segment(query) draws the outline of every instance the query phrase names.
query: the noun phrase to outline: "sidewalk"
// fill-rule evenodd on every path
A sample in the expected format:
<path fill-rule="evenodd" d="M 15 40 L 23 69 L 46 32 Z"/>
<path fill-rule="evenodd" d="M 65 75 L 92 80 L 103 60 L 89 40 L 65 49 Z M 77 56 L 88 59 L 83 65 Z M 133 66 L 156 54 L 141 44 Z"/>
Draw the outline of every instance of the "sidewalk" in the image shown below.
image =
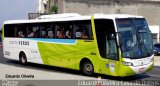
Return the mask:
<path fill-rule="evenodd" d="M 156 66 L 160 66 L 160 56 L 154 56 L 154 65 Z"/>

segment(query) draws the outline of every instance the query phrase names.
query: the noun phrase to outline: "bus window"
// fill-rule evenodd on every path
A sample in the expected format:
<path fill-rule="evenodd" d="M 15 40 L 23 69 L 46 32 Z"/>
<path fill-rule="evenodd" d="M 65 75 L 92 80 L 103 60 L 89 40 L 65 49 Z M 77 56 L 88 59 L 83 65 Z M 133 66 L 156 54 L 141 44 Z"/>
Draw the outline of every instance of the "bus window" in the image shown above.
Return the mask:
<path fill-rule="evenodd" d="M 106 54 L 107 58 L 115 60 L 117 60 L 117 52 L 116 39 L 115 34 L 108 34 L 106 37 Z"/>
<path fill-rule="evenodd" d="M 72 26 L 70 22 L 69 21 L 67 26 L 66 24 L 65 34 L 65 38 L 69 39 L 73 38 L 73 24 Z"/>
<path fill-rule="evenodd" d="M 17 35 L 17 31 L 16 33 L 14 27 L 15 29 L 15 25 L 4 25 L 4 36 L 7 37 L 15 37 Z"/>
<path fill-rule="evenodd" d="M 82 33 L 80 29 L 77 29 L 76 32 L 75 36 L 76 35 L 75 37 L 79 39 L 81 38 Z"/>
<path fill-rule="evenodd" d="M 42 38 L 48 38 L 47 31 L 44 26 L 40 26 L 40 30 L 41 34 L 40 32 Z"/>
<path fill-rule="evenodd" d="M 17 28 L 17 36 L 21 38 L 26 37 L 26 27 L 22 24 L 17 24 L 18 25 L 15 25 L 16 30 Z"/>
<path fill-rule="evenodd" d="M 83 30 L 82 33 L 81 38 L 85 38 L 84 39 L 88 38 L 88 34 L 86 30 Z"/>
<path fill-rule="evenodd" d="M 63 22 L 57 22 L 55 28 L 56 39 L 57 38 L 62 38 L 65 39 L 63 38 L 69 39 L 73 38 L 73 26 L 71 22 L 65 22 L 67 21 Z"/>
<path fill-rule="evenodd" d="M 74 37 L 78 39 L 93 39 L 91 26 L 90 21 L 84 20 L 86 21 L 78 21 L 74 22 L 74 24 L 73 29 L 74 27 L 73 33 L 74 31 L 73 35 L 76 35 Z"/>
<path fill-rule="evenodd" d="M 21 38 L 25 37 L 23 31 L 19 31 L 18 33 L 18 37 L 23 37 Z"/>
<path fill-rule="evenodd" d="M 54 36 L 53 31 L 48 31 L 48 36 L 49 38 L 53 38 Z"/>
<path fill-rule="evenodd" d="M 39 36 L 39 27 L 37 26 L 32 26 L 28 28 L 28 33 L 27 37 L 32 37 L 30 38 L 34 37 L 32 38 L 38 38 Z"/>
<path fill-rule="evenodd" d="M 64 31 L 64 27 L 62 26 L 61 25 L 57 31 L 57 38 L 65 38 Z"/>
<path fill-rule="evenodd" d="M 65 38 L 72 38 L 72 31 L 69 29 L 68 29 L 65 34 Z"/>
<path fill-rule="evenodd" d="M 48 23 L 47 28 L 46 26 L 47 31 L 46 31 L 48 38 L 54 38 L 55 25 L 51 24 L 53 23 Z"/>

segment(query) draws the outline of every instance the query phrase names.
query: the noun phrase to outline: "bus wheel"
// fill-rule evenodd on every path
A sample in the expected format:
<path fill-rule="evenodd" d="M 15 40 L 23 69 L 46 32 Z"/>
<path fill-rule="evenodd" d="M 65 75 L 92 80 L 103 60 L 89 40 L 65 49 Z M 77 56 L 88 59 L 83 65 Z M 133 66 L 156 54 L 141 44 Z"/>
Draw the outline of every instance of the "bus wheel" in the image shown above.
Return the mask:
<path fill-rule="evenodd" d="M 24 53 L 20 53 L 20 55 L 19 59 L 21 64 L 26 65 L 27 63 L 27 59 L 25 54 Z"/>
<path fill-rule="evenodd" d="M 82 72 L 86 75 L 92 75 L 94 73 L 94 69 L 93 64 L 89 61 L 85 61 L 87 62 L 84 62 L 81 68 Z"/>

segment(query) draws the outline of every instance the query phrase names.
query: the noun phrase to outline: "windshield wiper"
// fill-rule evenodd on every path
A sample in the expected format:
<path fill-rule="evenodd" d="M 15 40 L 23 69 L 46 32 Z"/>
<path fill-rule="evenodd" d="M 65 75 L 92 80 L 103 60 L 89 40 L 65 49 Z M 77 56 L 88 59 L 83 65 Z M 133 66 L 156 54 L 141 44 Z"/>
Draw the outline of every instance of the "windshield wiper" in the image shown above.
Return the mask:
<path fill-rule="evenodd" d="M 147 56 L 148 56 L 152 55 L 149 53 L 149 51 L 144 42 L 141 41 L 140 43 L 142 47 L 143 45 L 144 47 L 147 52 Z"/>
<path fill-rule="evenodd" d="M 139 32 L 137 29 L 136 34 L 138 35 L 138 39 L 137 37 L 138 41 L 137 39 L 139 46 L 140 44 L 139 48 L 140 46 L 141 50 L 144 45 L 144 49 L 146 50 L 147 53 L 147 57 L 148 56 L 152 55 L 150 54 L 148 49 L 145 44 L 144 41 L 141 40 L 141 36 L 139 35 L 143 32 Z M 142 50 L 142 52 L 143 52 L 143 51 Z"/>
<path fill-rule="evenodd" d="M 137 29 L 136 31 L 137 37 L 137 41 L 140 49 L 142 49 L 143 45 L 144 46 L 146 53 L 147 51 L 147 56 L 150 56 L 151 54 L 150 55 L 149 51 L 146 46 L 144 42 L 142 41 L 141 40 L 141 35 L 140 37 L 141 31 L 140 33 Z M 143 55 L 143 50 L 142 53 Z M 138 28 L 137 26 L 136 28 Z"/>

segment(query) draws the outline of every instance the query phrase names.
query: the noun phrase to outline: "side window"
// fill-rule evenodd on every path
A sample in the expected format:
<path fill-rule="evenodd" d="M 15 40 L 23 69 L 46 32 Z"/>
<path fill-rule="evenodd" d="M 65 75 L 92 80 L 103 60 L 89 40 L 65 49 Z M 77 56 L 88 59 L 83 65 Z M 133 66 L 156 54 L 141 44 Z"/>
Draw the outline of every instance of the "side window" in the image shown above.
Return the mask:
<path fill-rule="evenodd" d="M 73 32 L 74 38 L 81 39 L 93 39 L 91 26 L 91 22 L 89 20 L 86 20 L 82 21 L 75 21 L 73 27 L 74 31 L 73 29 L 74 34 Z"/>
<path fill-rule="evenodd" d="M 55 34 L 54 30 L 55 32 L 55 26 L 51 24 L 51 25 L 48 26 L 47 29 L 48 38 L 54 38 L 54 32 Z"/>
<path fill-rule="evenodd" d="M 44 38 L 48 38 L 47 31 L 45 28 L 45 26 L 41 26 L 39 27 L 40 29 L 41 34 L 40 32 L 41 36 L 39 37 Z"/>
<path fill-rule="evenodd" d="M 82 32 L 81 25 L 74 25 L 75 34 L 75 38 L 80 39 L 82 35 Z"/>
<path fill-rule="evenodd" d="M 72 37 L 73 39 L 73 25 L 70 24 L 72 23 L 68 23 L 68 24 L 65 31 L 65 38 L 71 39 Z"/>
<path fill-rule="evenodd" d="M 62 25 L 59 25 L 57 29 L 57 35 L 56 33 L 57 38 L 65 38 L 65 29 L 63 28 L 66 28 Z"/>
<path fill-rule="evenodd" d="M 31 24 L 33 25 L 29 24 L 27 28 L 28 28 L 28 32 L 27 37 L 32 38 L 38 38 L 39 36 L 39 27 L 40 26 L 36 25 Z"/>
<path fill-rule="evenodd" d="M 111 33 L 111 34 L 106 35 L 106 54 L 107 58 L 115 60 L 119 59 L 116 57 L 118 57 L 117 55 L 117 51 L 116 40 L 115 34 Z"/>
<path fill-rule="evenodd" d="M 74 38 L 73 37 L 73 28 L 72 23 L 68 22 L 60 22 L 56 24 L 56 38 L 60 38 L 65 39 L 63 38 L 68 39 Z"/>
<path fill-rule="evenodd" d="M 15 37 L 17 33 L 15 33 L 15 25 L 11 25 L 7 24 L 8 25 L 4 25 L 4 36 L 7 37 Z"/>
<path fill-rule="evenodd" d="M 15 24 L 15 28 L 17 31 L 17 37 L 22 38 L 26 37 L 26 30 L 23 24 L 17 24 L 16 26 Z"/>
<path fill-rule="evenodd" d="M 54 38 L 55 36 L 55 25 L 52 23 L 48 23 L 45 25 L 46 26 L 42 28 L 42 37 L 45 38 Z"/>
<path fill-rule="evenodd" d="M 33 30 L 35 28 L 35 30 L 34 31 L 32 30 L 30 31 L 37 32 L 37 34 L 39 38 L 54 38 L 55 37 L 55 25 L 52 22 L 48 22 L 48 23 L 39 23 L 39 24 L 37 24 L 37 27 L 35 26 L 32 27 Z M 38 28 L 36 29 L 36 28 Z"/>

